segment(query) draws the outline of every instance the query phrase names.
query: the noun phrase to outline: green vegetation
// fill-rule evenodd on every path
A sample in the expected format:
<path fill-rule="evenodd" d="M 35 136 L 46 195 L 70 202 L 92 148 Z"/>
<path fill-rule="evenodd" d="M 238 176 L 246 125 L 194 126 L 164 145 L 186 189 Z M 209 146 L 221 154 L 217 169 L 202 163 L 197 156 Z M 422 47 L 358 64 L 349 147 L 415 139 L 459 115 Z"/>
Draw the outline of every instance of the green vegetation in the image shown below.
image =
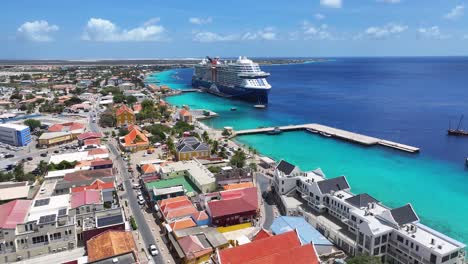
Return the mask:
<path fill-rule="evenodd" d="M 126 128 L 119 128 L 118 133 L 119 137 L 122 137 L 128 134 L 129 132 L 130 131 Z"/>
<path fill-rule="evenodd" d="M 0 172 L 0 182 L 11 181 L 11 180 L 18 181 L 31 181 L 35 180 L 35 176 L 33 174 L 24 172 L 24 168 L 23 163 L 19 163 L 13 170 L 13 171 L 7 173 L 3 172 Z"/>
<path fill-rule="evenodd" d="M 30 131 L 34 131 L 35 129 L 40 127 L 41 126 L 41 122 L 37 120 L 33 119 L 28 119 L 23 122 L 23 123 L 29 127 L 30 129 Z"/>
<path fill-rule="evenodd" d="M 153 135 L 152 136 L 150 139 L 153 144 L 158 142 L 162 142 L 166 140 L 166 133 L 170 133 L 170 129 L 169 127 L 158 124 L 156 124 L 149 127 L 144 128 Z"/>
<path fill-rule="evenodd" d="M 211 154 L 215 154 L 217 151 L 219 146 L 219 142 L 215 140 L 213 140 L 211 146 L 212 146 L 211 153 Z"/>
<path fill-rule="evenodd" d="M 174 125 L 173 130 L 178 134 L 182 134 L 183 132 L 190 131 L 194 130 L 194 126 L 189 124 L 186 122 L 182 121 L 179 121 Z"/>
<path fill-rule="evenodd" d="M 77 163 L 76 161 L 72 162 L 69 162 L 65 160 L 57 164 L 53 163 L 50 163 L 48 166 L 48 171 L 60 170 L 71 169 L 75 167 Z"/>
<path fill-rule="evenodd" d="M 245 165 L 246 160 L 246 156 L 244 152 L 240 149 L 238 149 L 231 158 L 230 163 L 232 165 L 237 167 L 238 168 L 243 168 Z"/>
<path fill-rule="evenodd" d="M 226 129 L 225 128 L 222 132 L 222 136 L 223 136 L 227 137 L 231 135 L 231 133 Z"/>
<path fill-rule="evenodd" d="M 249 166 L 250 170 L 256 172 L 257 170 L 257 164 L 255 162 L 251 162 L 250 164 L 249 162 Z"/>
<path fill-rule="evenodd" d="M 99 122 L 100 126 L 105 127 L 114 127 L 116 123 L 116 119 L 113 112 L 111 110 L 107 110 L 101 114 L 99 120 Z"/>
<path fill-rule="evenodd" d="M 133 216 L 130 216 L 130 223 L 133 230 L 137 230 L 138 228 L 137 224 Z"/>
<path fill-rule="evenodd" d="M 81 99 L 76 96 L 71 97 L 69 100 L 67 100 L 64 102 L 65 106 L 70 106 L 75 104 L 79 104 L 83 102 Z"/>
<path fill-rule="evenodd" d="M 346 260 L 346 263 L 349 264 L 382 264 L 382 263 L 379 257 L 366 255 L 358 255 Z"/>
<path fill-rule="evenodd" d="M 213 173 L 219 173 L 221 170 L 221 168 L 216 166 L 212 166 L 208 167 L 208 170 Z"/>
<path fill-rule="evenodd" d="M 46 102 L 40 106 L 39 111 L 42 113 L 62 113 L 64 109 L 64 106 L 57 104 L 52 103 L 54 102 Z"/>

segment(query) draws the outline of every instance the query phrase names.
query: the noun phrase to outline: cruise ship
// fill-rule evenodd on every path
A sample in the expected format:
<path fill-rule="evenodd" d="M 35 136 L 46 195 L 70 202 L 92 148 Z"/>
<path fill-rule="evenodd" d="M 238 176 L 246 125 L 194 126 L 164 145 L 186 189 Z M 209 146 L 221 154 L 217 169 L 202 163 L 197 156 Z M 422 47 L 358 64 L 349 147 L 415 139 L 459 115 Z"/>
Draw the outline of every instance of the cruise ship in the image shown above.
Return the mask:
<path fill-rule="evenodd" d="M 194 73 L 192 79 L 192 86 L 222 97 L 242 100 L 253 103 L 257 106 L 266 106 L 268 103 L 268 95 L 271 87 L 266 79 L 269 75 L 269 73 L 262 71 L 258 64 L 249 59 L 244 56 L 239 57 L 235 62 L 221 61 L 219 57 L 211 58 L 208 56 L 198 64 L 194 66 Z"/>

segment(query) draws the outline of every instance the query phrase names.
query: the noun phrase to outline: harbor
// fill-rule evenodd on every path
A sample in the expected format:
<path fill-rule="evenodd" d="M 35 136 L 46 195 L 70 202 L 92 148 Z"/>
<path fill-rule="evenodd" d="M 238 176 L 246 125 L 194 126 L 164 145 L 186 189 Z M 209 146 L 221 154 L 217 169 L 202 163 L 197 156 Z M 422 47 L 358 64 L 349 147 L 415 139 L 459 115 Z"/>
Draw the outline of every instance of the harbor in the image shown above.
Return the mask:
<path fill-rule="evenodd" d="M 403 144 L 391 141 L 369 136 L 364 135 L 348 131 L 327 126 L 319 124 L 311 123 L 312 124 L 293 125 L 274 127 L 259 128 L 255 129 L 250 129 L 234 131 L 233 136 L 237 136 L 255 134 L 270 133 L 276 129 L 286 132 L 287 131 L 292 131 L 305 130 L 311 133 L 321 134 L 323 136 L 336 138 L 367 146 L 379 145 L 410 153 L 416 153 L 420 151 L 420 149 L 416 147 Z"/>

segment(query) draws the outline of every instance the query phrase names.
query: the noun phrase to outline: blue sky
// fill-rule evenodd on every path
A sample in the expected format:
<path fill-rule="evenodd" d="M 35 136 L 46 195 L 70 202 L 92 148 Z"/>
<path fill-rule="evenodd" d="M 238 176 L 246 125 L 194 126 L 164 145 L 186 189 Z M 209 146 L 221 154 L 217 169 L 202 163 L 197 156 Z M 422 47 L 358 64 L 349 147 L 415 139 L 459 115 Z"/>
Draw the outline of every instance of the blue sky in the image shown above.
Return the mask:
<path fill-rule="evenodd" d="M 465 2 L 456 0 L 311 0 L 279 1 L 275 0 L 197 1 L 176 0 L 172 1 L 143 0 L 123 1 L 94 0 L 68 1 L 45 0 L 39 1 L 7 1 L 2 1 L 2 15 L 0 19 L 0 59 L 75 59 L 130 58 L 197 57 L 208 55 L 219 56 L 299 56 L 322 57 L 353 56 L 427 56 L 468 55 L 468 16 Z"/>

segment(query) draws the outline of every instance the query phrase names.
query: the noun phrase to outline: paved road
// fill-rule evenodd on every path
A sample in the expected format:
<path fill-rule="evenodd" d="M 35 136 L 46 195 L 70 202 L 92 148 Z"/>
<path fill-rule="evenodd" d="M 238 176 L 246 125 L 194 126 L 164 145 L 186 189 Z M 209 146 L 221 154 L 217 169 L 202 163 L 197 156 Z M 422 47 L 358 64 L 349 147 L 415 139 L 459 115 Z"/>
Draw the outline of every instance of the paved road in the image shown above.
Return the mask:
<path fill-rule="evenodd" d="M 264 229 L 270 229 L 270 227 L 274 219 L 273 205 L 270 202 L 270 204 L 266 201 L 264 201 L 263 204 L 264 205 L 265 219 L 263 226 Z M 268 191 L 270 184 L 270 178 L 260 173 L 256 173 L 256 179 L 257 185 L 260 189 L 262 194 L 264 193 L 262 192 Z"/>
<path fill-rule="evenodd" d="M 132 186 L 131 178 L 125 166 L 125 163 L 116 147 L 110 142 L 107 144 L 112 154 L 116 157 L 113 161 L 117 163 L 116 165 L 124 181 L 125 194 L 123 198 L 127 198 L 131 210 L 138 226 L 139 231 L 140 235 L 143 240 L 144 244 L 146 251 L 150 244 L 154 244 L 158 247 L 155 241 L 153 236 L 151 230 L 146 222 L 144 217 L 142 211 L 143 210 L 138 203 L 135 192 L 133 191 Z M 100 132 L 100 130 L 96 123 L 89 122 L 89 124 L 91 131 L 96 132 Z M 152 257 L 155 263 L 165 263 L 160 255 Z M 162 251 L 158 248 L 158 252 Z"/>

